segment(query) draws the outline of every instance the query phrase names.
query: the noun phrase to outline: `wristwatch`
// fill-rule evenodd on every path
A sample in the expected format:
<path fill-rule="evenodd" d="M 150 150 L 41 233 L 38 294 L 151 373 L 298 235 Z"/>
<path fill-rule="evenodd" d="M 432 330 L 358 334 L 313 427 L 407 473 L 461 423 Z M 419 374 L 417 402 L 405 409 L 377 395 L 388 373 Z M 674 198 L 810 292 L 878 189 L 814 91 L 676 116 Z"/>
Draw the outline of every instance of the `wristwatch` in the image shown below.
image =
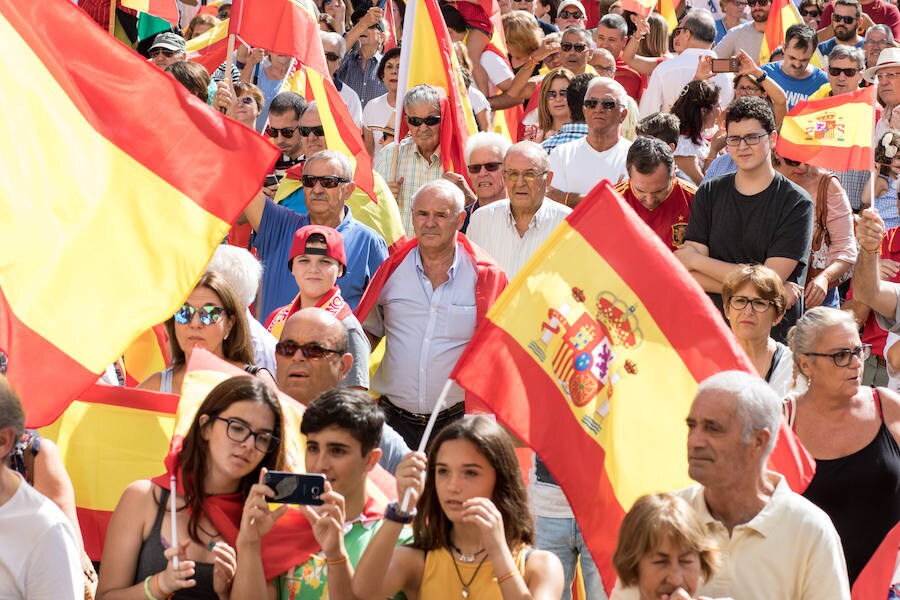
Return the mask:
<path fill-rule="evenodd" d="M 761 75 L 757 78 L 756 79 L 757 84 L 761 84 L 766 80 L 768 76 L 767 72 L 763 71 Z"/>
<path fill-rule="evenodd" d="M 386 508 L 384 515 L 384 519 L 401 524 L 411 524 L 416 514 L 415 508 L 411 513 L 404 513 L 399 510 L 398 504 L 395 502 L 389 504 Z"/>

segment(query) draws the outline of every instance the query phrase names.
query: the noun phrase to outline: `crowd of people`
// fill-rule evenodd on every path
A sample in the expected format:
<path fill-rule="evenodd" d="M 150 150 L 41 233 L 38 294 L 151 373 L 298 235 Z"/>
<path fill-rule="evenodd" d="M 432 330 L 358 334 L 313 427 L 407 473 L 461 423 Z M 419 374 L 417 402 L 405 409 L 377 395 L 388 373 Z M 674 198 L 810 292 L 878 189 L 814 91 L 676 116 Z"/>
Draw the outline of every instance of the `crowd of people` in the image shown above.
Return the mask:
<path fill-rule="evenodd" d="M 655 11 L 645 18 L 610 0 L 499 0 L 506 49 L 495 47 L 490 17 L 476 0 L 439 3 L 478 129 L 465 144 L 465 172 L 446 171 L 441 142 L 451 135 L 446 91 L 426 84 L 400 90 L 403 4 L 316 0 L 321 43 L 331 77 L 370 156 L 377 202 L 396 208 L 406 239 L 389 239 L 370 212 L 353 163 L 326 140 L 323 109 L 284 87 L 296 65 L 291 57 L 243 45 L 213 73 L 187 60 L 186 43 L 229 17 L 231 1 L 177 0 L 181 23 L 136 47 L 213 109 L 270 139 L 282 155 L 181 307 L 165 323 L 172 361 L 139 387 L 179 394 L 192 353 L 198 347 L 247 372 L 217 385 L 205 398 L 162 478 L 136 481 L 125 490 L 109 523 L 98 573 L 84 552 L 72 486 L 54 443 L 24 428 L 23 404 L 0 374 L 0 464 L 0 598 L 348 598 L 571 598 L 577 570 L 587 599 L 624 598 L 845 599 L 883 539 L 900 521 L 900 343 L 900 187 L 900 9 L 887 0 L 802 0 L 779 48 L 769 48 L 765 33 L 772 0 L 687 0 L 676 4 L 676 28 Z M 624 517 L 611 563 L 618 581 L 604 581 L 562 489 L 537 454 L 524 484 L 514 436 L 489 416 L 465 416 L 466 392 L 448 377 L 494 301 L 554 230 L 603 180 L 608 181 L 716 306 L 757 373 L 721 372 L 700 383 L 686 418 L 688 475 L 697 485 L 640 497 Z M 869 85 L 876 90 L 873 169 L 833 171 L 774 150 L 785 114 L 802 101 L 849 94 Z M 305 470 L 327 478 L 316 506 L 273 508 L 266 473 L 284 468 L 284 422 L 277 391 L 304 406 Z M 800 494 L 766 466 L 783 420 L 816 461 L 815 478 Z M 372 473 L 392 473 L 399 501 L 382 507 L 372 493 Z M 109 21 L 109 1 L 78 1 L 103 26 Z M 102 379 L 113 386 L 125 381 L 118 363 Z M 316 550 L 298 543 L 301 520 Z M 519 125 L 504 136 L 495 131 L 500 121 Z M 409 135 L 396 139 L 399 110 Z"/>

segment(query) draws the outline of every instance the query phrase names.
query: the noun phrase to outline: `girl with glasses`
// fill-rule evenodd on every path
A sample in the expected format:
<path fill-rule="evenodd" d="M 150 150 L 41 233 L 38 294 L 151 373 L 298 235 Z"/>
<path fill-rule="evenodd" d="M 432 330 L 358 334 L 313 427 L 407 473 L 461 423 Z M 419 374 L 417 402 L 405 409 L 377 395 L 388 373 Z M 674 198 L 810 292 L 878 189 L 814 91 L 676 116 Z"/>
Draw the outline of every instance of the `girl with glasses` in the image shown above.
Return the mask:
<path fill-rule="evenodd" d="M 807 379 L 809 388 L 803 393 L 788 396 L 784 407 L 788 422 L 804 446 L 816 460 L 815 476 L 803 495 L 824 510 L 832 520 L 841 538 L 851 586 L 887 533 L 900 519 L 900 396 L 886 388 L 870 388 L 861 384 L 863 365 L 870 352 L 870 346 L 861 343 L 857 323 L 848 312 L 818 306 L 806 312 L 788 335 L 794 356 L 795 372 Z"/>
<path fill-rule="evenodd" d="M 166 461 L 169 473 L 153 480 L 138 480 L 127 487 L 113 513 L 105 538 L 97 600 L 114 600 L 118 598 L 198 598 L 217 600 L 229 597 L 233 578 L 237 568 L 236 543 L 244 502 L 252 485 L 258 482 L 263 469 L 279 469 L 283 462 L 282 437 L 282 411 L 275 394 L 265 382 L 251 376 L 239 376 L 226 380 L 212 389 L 199 408 L 181 445 L 176 440 Z M 170 502 L 175 493 L 177 545 L 173 544 Z M 290 554 L 273 539 L 269 553 Z M 170 476 L 176 476 L 176 489 L 171 491 Z"/>

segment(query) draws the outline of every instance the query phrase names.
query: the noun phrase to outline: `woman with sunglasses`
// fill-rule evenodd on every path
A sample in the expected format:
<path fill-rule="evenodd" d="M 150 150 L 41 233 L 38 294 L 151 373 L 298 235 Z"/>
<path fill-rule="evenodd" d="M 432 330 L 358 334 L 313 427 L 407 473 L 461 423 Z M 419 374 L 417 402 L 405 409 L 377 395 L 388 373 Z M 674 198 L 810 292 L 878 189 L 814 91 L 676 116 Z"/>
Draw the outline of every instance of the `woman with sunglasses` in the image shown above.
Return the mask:
<path fill-rule="evenodd" d="M 167 462 L 169 473 L 153 480 L 137 480 L 126 488 L 111 518 L 105 538 L 97 598 L 103 600 L 147 598 L 204 599 L 229 599 L 232 580 L 237 568 L 237 557 L 234 549 L 244 502 L 252 485 L 259 482 L 261 469 L 278 469 L 283 462 L 282 439 L 282 411 L 275 394 L 264 382 L 250 376 L 238 376 L 227 380 L 214 387 L 200 406 L 180 447 L 175 443 Z M 170 493 L 175 493 L 177 546 L 173 546 L 170 504 Z M 176 475 L 176 490 L 171 490 L 169 475 Z"/>
<path fill-rule="evenodd" d="M 808 269 L 803 294 L 805 306 L 809 308 L 822 305 L 838 309 L 840 301 L 837 288 L 848 276 L 849 271 L 856 262 L 857 246 L 853 233 L 853 215 L 847 195 L 838 178 L 825 169 L 783 157 L 775 157 L 776 169 L 808 193 L 813 201 L 814 207 L 813 237 L 811 253 L 807 262 Z"/>
<path fill-rule="evenodd" d="M 820 23 L 825 5 L 819 0 L 803 0 L 799 5 L 799 13 L 805 24 L 817 31 L 820 29 Z"/>
<path fill-rule="evenodd" d="M 257 117 L 262 109 L 264 99 L 263 94 L 259 87 L 249 82 L 238 82 L 233 85 L 234 93 L 236 97 L 235 102 L 231 104 L 226 113 L 230 117 L 250 128 L 254 130 Z"/>
<path fill-rule="evenodd" d="M 153 374 L 140 384 L 140 388 L 179 394 L 188 363 L 194 348 L 201 347 L 218 357 L 255 373 L 257 369 L 253 366 L 253 351 L 245 309 L 232 286 L 218 273 L 207 271 L 199 280 L 183 305 L 165 324 L 169 342 L 171 365 L 163 371 Z"/>
<path fill-rule="evenodd" d="M 574 78 L 574 74 L 566 68 L 558 68 L 549 72 L 542 80 L 539 97 L 537 126 L 526 126 L 525 139 L 539 143 L 555 134 L 561 129 L 562 125 L 571 121 L 571 117 L 566 95 L 569 83 Z"/>
<path fill-rule="evenodd" d="M 871 346 L 861 344 L 856 322 L 848 312 L 818 306 L 806 312 L 791 330 L 788 337 L 794 358 L 796 372 L 806 377 L 809 388 L 801 394 L 788 396 L 785 407 L 788 422 L 804 446 L 816 460 L 815 476 L 803 495 L 824 510 L 832 520 L 841 538 L 851 585 L 888 532 L 900 519 L 900 396 L 886 388 L 872 388 L 861 385 L 863 364 L 870 353 Z"/>

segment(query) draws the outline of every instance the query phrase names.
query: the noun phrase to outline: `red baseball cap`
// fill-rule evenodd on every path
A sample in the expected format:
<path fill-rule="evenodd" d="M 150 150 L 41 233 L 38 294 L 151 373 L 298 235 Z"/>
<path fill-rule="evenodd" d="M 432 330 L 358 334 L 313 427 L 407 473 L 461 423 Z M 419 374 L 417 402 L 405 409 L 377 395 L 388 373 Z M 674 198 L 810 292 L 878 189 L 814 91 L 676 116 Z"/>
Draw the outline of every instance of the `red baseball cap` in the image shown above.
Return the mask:
<path fill-rule="evenodd" d="M 289 255 L 288 268 L 292 271 L 292 263 L 294 258 L 302 254 L 309 254 L 327 256 L 339 262 L 343 268 L 341 275 L 346 272 L 346 257 L 343 239 L 341 235 L 335 228 L 319 225 L 307 225 L 296 231 Z M 327 248 L 308 247 L 308 241 L 323 243 L 323 239 Z M 320 236 L 320 239 L 315 239 Z"/>

